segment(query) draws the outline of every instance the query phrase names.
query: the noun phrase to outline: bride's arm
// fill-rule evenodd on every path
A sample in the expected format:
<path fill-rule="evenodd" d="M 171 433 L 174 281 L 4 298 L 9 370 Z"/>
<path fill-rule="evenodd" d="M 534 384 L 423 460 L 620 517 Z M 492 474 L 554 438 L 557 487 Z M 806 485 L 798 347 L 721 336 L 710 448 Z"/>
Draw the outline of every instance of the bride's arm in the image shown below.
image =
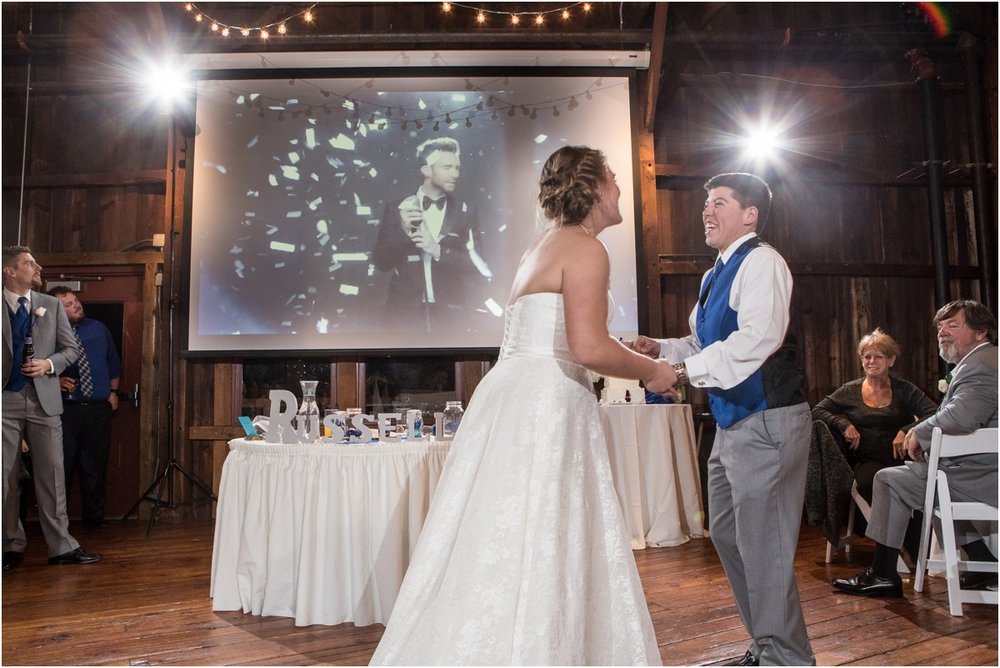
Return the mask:
<path fill-rule="evenodd" d="M 654 392 L 676 395 L 674 388 L 677 378 L 672 366 L 666 360 L 654 360 L 634 352 L 610 336 L 607 329 L 608 303 L 607 294 L 610 266 L 606 248 L 596 238 L 580 236 L 563 248 L 568 255 L 562 271 L 562 289 L 567 336 L 571 354 L 579 364 L 602 375 L 641 380 L 647 389 Z"/>

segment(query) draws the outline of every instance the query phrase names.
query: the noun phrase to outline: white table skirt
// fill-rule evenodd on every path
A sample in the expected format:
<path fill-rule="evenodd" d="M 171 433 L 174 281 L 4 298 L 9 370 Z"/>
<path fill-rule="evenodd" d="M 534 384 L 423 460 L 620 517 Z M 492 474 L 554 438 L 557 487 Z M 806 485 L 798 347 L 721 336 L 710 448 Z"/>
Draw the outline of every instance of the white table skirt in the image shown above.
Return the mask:
<path fill-rule="evenodd" d="M 644 549 L 647 545 L 657 547 L 675 546 L 705 535 L 696 443 L 690 404 L 608 404 L 600 406 L 599 413 L 607 441 L 614 482 L 634 550 Z"/>
<path fill-rule="evenodd" d="M 230 442 L 230 450 L 223 468 L 218 502 L 210 587 L 214 610 L 241 610 L 255 614 L 293 617 L 297 626 L 351 622 L 360 625 L 387 622 L 407 568 L 450 445 L 450 441 L 367 445 L 279 445 L 238 439 Z"/>

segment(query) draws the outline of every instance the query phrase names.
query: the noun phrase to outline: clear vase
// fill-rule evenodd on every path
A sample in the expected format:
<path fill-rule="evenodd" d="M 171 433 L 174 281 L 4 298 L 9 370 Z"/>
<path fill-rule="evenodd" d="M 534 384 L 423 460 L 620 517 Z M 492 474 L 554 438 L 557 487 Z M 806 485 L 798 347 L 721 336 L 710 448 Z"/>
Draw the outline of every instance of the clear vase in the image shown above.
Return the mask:
<path fill-rule="evenodd" d="M 461 401 L 447 401 L 445 407 L 443 414 L 443 432 L 444 438 L 449 439 L 454 437 L 458 429 L 464 413 Z"/>
<path fill-rule="evenodd" d="M 311 380 L 301 380 L 302 398 L 296 417 L 296 430 L 303 442 L 308 443 L 315 443 L 321 436 L 321 422 L 320 411 L 316 401 L 316 389 L 319 381 Z"/>

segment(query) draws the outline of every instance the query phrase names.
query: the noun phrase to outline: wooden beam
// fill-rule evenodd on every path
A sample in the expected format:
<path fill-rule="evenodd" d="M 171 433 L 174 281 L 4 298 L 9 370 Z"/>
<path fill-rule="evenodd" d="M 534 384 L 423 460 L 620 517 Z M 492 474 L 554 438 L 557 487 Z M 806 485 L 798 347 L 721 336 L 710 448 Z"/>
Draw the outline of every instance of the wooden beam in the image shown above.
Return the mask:
<path fill-rule="evenodd" d="M 124 252 L 104 252 L 32 253 L 40 265 L 63 266 L 75 266 L 79 267 L 88 266 L 113 265 L 142 265 L 159 264 L 163 262 L 163 251 L 126 251 Z"/>
<path fill-rule="evenodd" d="M 655 5 L 653 25 L 651 36 L 650 58 L 649 67 L 646 77 L 647 83 L 644 128 L 646 132 L 652 133 L 656 114 L 656 109 L 659 92 L 659 84 L 663 64 L 664 46 L 669 2 L 657 2 Z"/>
<path fill-rule="evenodd" d="M 241 437 L 244 433 L 242 428 L 238 425 L 193 425 L 188 427 L 187 432 L 187 436 L 190 441 L 227 441 Z"/>
<path fill-rule="evenodd" d="M 139 170 L 135 171 L 108 173 L 74 174 L 38 175 L 26 175 L 24 182 L 24 188 L 57 188 L 110 187 L 152 185 L 165 185 L 168 174 L 167 170 Z M 2 184 L 4 189 L 17 189 L 21 187 L 20 177 L 9 176 L 4 178 Z"/>

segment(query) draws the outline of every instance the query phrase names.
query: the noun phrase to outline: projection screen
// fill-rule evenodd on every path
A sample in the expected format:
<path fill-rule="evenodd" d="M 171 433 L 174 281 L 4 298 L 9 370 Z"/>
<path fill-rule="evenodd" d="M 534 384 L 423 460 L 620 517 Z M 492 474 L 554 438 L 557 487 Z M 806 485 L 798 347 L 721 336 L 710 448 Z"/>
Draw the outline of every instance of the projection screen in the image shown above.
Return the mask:
<path fill-rule="evenodd" d="M 618 178 L 624 222 L 600 235 L 611 255 L 612 334 L 629 337 L 637 331 L 635 158 L 631 107 L 633 79 L 619 70 L 607 73 L 512 76 L 378 76 L 205 79 L 197 84 L 194 145 L 189 172 L 192 180 L 187 351 L 195 353 L 497 349 L 503 336 L 503 313 L 520 256 L 541 229 L 536 207 L 538 175 L 546 158 L 561 145 L 584 144 L 603 150 Z M 380 237 L 400 226 L 399 202 L 418 191 L 424 177 L 416 156 L 421 143 L 445 136 L 460 145 L 460 171 L 443 216 L 462 213 L 465 221 L 457 233 L 466 272 L 410 280 L 410 298 L 400 294 L 403 271 L 379 254 Z M 440 295 L 460 285 L 464 301 L 441 318 L 401 317 L 400 299 L 420 300 L 428 288 Z M 416 247 L 404 251 L 396 262 L 435 265 Z"/>

